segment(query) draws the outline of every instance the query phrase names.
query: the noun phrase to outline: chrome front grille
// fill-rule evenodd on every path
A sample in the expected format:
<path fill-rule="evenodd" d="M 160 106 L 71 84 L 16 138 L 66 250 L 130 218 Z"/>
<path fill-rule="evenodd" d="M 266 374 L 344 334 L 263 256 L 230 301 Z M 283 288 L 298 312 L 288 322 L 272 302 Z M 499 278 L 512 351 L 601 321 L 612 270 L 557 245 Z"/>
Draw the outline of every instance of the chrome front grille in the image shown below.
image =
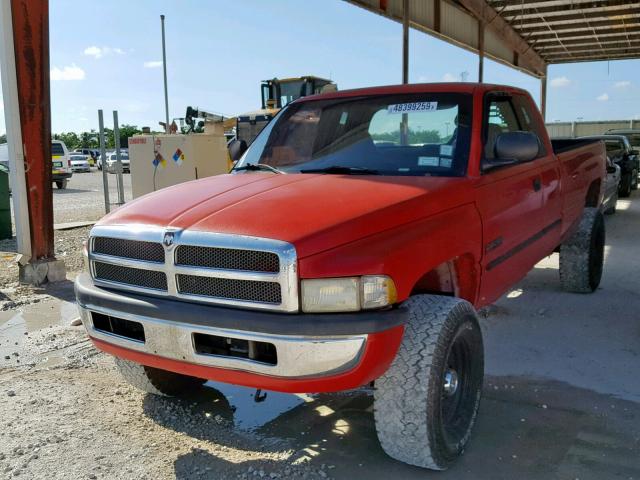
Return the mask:
<path fill-rule="evenodd" d="M 99 262 L 94 262 L 93 267 L 96 278 L 112 282 L 124 284 L 157 290 L 167 291 L 167 277 L 165 273 L 157 271 L 140 269 L 107 263 Z"/>
<path fill-rule="evenodd" d="M 281 304 L 281 295 L 280 284 L 273 282 L 215 278 L 190 275 L 177 275 L 178 292 L 181 293 L 201 296 L 264 302 L 266 303 Z"/>
<path fill-rule="evenodd" d="M 169 230 L 141 225 L 126 226 L 95 226 L 91 232 L 89 255 L 91 272 L 96 285 L 192 301 L 258 309 L 277 310 L 292 312 L 298 311 L 297 262 L 295 249 L 291 244 L 276 240 L 245 236 L 177 230 Z"/>
<path fill-rule="evenodd" d="M 266 272 L 278 272 L 280 267 L 278 254 L 270 252 L 208 247 L 185 245 L 181 245 L 176 248 L 176 265 L 195 266 L 224 269 Z"/>
<path fill-rule="evenodd" d="M 138 241 L 118 238 L 104 237 L 95 237 L 93 245 L 93 250 L 95 253 L 113 256 L 159 263 L 163 263 L 165 259 L 164 249 L 161 243 L 157 243 L 145 241 Z"/>

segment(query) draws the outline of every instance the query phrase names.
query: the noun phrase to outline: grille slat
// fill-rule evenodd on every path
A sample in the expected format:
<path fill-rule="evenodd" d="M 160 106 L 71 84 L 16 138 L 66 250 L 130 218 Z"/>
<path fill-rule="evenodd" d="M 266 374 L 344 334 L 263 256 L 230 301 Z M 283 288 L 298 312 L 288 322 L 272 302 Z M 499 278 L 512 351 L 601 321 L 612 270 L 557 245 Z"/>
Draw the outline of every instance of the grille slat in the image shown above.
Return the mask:
<path fill-rule="evenodd" d="M 93 252 L 100 254 L 146 261 L 160 263 L 164 263 L 165 259 L 164 247 L 160 243 L 105 237 L 95 237 L 93 241 Z"/>
<path fill-rule="evenodd" d="M 271 252 L 234 249 L 229 248 L 209 247 L 186 245 L 180 245 L 176 251 L 176 265 L 213 268 L 235 270 L 240 270 L 262 272 L 279 272 L 280 267 L 278 255 Z"/>
<path fill-rule="evenodd" d="M 95 277 L 98 279 L 140 287 L 158 290 L 167 291 L 167 278 L 165 273 L 151 270 L 145 270 L 100 262 L 94 262 L 94 267 Z"/>
<path fill-rule="evenodd" d="M 180 274 L 182 275 L 177 275 L 178 293 L 237 300 L 251 301 L 278 304 L 282 302 L 280 285 L 274 282 L 256 281 L 197 276 Z"/>

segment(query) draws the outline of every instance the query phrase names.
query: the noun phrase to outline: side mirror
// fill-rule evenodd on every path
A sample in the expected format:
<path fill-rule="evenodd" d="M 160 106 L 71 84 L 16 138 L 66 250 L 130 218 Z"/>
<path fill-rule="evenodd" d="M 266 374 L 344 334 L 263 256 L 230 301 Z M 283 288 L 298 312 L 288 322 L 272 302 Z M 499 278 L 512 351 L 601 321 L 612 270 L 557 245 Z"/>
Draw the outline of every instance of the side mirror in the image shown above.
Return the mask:
<path fill-rule="evenodd" d="M 242 140 L 235 139 L 230 141 L 228 145 L 229 154 L 232 162 L 239 160 L 241 156 L 245 153 L 248 148 L 246 141 Z"/>
<path fill-rule="evenodd" d="M 611 165 L 607 165 L 606 169 L 607 173 L 612 174 L 616 173 L 616 170 L 615 166 Z"/>
<path fill-rule="evenodd" d="M 504 166 L 531 161 L 537 157 L 540 151 L 540 142 L 538 137 L 535 133 L 519 131 L 501 133 L 497 136 L 494 148 L 495 158 L 484 161 L 483 166 L 484 171 Z"/>

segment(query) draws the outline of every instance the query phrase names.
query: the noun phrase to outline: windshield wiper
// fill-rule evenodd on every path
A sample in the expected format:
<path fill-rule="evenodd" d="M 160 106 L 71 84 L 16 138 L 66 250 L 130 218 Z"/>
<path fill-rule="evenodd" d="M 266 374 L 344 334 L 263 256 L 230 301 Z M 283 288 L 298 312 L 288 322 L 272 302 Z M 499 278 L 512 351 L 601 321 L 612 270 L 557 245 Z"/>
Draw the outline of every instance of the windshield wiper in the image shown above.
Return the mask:
<path fill-rule="evenodd" d="M 352 167 L 336 165 L 322 168 L 306 169 L 301 169 L 299 173 L 319 173 L 336 174 L 359 175 L 375 175 L 379 174 L 378 170 L 370 169 L 363 167 Z"/>
<path fill-rule="evenodd" d="M 234 168 L 232 171 L 269 171 L 273 173 L 280 174 L 285 174 L 285 172 L 276 168 L 266 164 L 256 164 L 248 163 L 242 166 Z"/>

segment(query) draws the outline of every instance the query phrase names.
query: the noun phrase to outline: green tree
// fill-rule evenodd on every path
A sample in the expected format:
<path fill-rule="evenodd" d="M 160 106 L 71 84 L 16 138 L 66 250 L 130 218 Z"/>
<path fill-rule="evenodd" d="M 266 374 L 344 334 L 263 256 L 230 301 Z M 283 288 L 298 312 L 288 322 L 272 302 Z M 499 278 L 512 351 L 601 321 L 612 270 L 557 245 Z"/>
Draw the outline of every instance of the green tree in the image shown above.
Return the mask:
<path fill-rule="evenodd" d="M 6 143 L 7 141 L 6 134 L 1 134 L 0 137 L 0 144 Z"/>
<path fill-rule="evenodd" d="M 64 133 L 54 134 L 52 137 L 53 139 L 62 141 L 66 145 L 69 150 L 72 150 L 80 147 L 80 141 L 78 135 L 74 132 L 62 132 Z"/>

